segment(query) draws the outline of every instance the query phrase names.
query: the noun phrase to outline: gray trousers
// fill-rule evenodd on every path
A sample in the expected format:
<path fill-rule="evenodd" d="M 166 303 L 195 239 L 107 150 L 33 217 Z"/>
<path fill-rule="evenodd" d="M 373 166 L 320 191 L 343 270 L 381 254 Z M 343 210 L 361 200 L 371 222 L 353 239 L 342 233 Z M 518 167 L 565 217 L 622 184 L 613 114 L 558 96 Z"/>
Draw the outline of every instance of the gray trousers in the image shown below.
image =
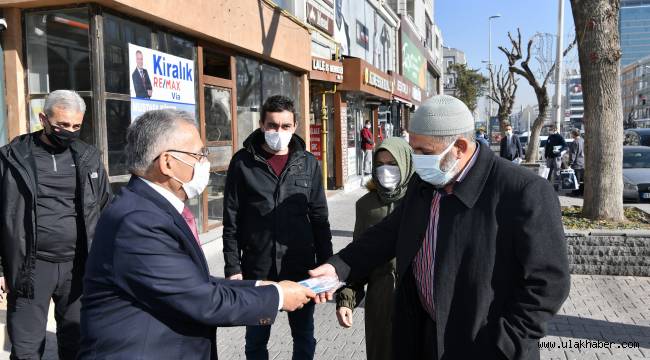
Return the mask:
<path fill-rule="evenodd" d="M 363 150 L 363 175 L 371 174 L 372 172 L 372 158 L 373 150 Z"/>

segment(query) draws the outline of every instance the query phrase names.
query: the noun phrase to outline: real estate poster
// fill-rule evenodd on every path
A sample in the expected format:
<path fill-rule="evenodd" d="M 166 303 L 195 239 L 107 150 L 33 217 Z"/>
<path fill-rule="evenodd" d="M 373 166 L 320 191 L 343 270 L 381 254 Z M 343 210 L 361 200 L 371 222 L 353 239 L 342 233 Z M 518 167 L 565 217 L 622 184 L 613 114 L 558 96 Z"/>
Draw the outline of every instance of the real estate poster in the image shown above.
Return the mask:
<path fill-rule="evenodd" d="M 146 111 L 171 108 L 186 111 L 195 116 L 196 111 L 195 88 L 195 75 L 194 61 L 129 43 L 130 94 L 131 98 L 131 122 Z"/>

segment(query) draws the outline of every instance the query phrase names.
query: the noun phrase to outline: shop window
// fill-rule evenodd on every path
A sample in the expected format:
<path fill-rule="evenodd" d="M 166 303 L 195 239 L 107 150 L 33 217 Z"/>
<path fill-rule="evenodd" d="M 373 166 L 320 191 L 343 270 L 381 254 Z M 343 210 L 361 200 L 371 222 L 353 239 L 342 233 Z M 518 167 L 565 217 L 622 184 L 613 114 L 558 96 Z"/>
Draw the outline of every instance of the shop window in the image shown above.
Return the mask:
<path fill-rule="evenodd" d="M 158 42 L 158 46 L 157 50 L 177 56 L 182 57 L 188 59 L 195 59 L 195 43 L 192 41 L 166 32 L 158 31 L 157 34 Z"/>
<path fill-rule="evenodd" d="M 89 14 L 87 8 L 78 8 L 26 13 L 25 18 L 25 31 L 28 73 L 28 86 L 30 94 L 46 94 L 57 89 L 69 89 L 79 91 L 91 91 L 89 40 Z"/>
<path fill-rule="evenodd" d="M 118 100 L 106 100 L 106 128 L 108 159 L 108 168 L 110 176 L 127 175 L 128 171 L 126 165 L 126 159 L 124 151 L 126 143 L 126 135 L 127 129 L 130 124 L 130 102 Z"/>
<path fill-rule="evenodd" d="M 205 49 L 203 51 L 203 74 L 206 75 L 226 79 L 231 79 L 230 56 L 221 54 Z"/>
<path fill-rule="evenodd" d="M 130 94 L 130 77 L 128 44 L 130 43 L 148 48 L 152 48 L 152 31 L 149 27 L 108 14 L 104 15 L 104 58 L 105 88 L 108 93 L 126 94 Z"/>
<path fill-rule="evenodd" d="M 291 98 L 294 102 L 296 112 L 296 116 L 300 117 L 301 104 L 300 91 L 300 86 L 301 82 L 300 77 L 288 71 L 280 69 L 272 65 L 264 64 L 262 67 L 262 85 L 263 93 L 262 102 L 266 100 L 268 97 L 276 95 L 283 95 Z M 300 120 L 299 118 L 295 120 Z"/>
<path fill-rule="evenodd" d="M 252 59 L 241 57 L 237 57 L 237 77 L 236 81 L 237 91 L 237 120 L 238 142 L 238 148 L 242 147 L 245 140 L 248 135 L 259 126 L 260 109 L 262 104 L 261 89 L 261 78 L 260 63 Z"/>

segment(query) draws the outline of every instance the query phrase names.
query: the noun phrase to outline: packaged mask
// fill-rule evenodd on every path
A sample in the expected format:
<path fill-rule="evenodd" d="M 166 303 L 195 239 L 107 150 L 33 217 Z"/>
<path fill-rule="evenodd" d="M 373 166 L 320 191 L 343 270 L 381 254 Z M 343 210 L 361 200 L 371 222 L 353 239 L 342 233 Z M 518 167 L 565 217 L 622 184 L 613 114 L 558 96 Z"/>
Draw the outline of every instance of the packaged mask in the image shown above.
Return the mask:
<path fill-rule="evenodd" d="M 334 291 L 345 285 L 345 282 L 340 282 L 338 278 L 334 277 L 320 277 L 316 278 L 311 278 L 298 282 L 299 285 L 306 287 L 310 289 L 317 294 L 325 292 Z"/>

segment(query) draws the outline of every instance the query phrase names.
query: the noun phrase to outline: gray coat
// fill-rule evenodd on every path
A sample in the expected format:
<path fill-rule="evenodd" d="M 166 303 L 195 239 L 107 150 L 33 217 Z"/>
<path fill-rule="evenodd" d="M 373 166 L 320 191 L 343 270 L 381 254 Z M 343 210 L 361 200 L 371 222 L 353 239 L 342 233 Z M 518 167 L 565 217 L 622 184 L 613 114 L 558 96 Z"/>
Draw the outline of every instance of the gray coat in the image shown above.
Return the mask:
<path fill-rule="evenodd" d="M 581 137 L 577 137 L 571 144 L 569 148 L 569 164 L 572 169 L 584 169 L 584 139 Z"/>

